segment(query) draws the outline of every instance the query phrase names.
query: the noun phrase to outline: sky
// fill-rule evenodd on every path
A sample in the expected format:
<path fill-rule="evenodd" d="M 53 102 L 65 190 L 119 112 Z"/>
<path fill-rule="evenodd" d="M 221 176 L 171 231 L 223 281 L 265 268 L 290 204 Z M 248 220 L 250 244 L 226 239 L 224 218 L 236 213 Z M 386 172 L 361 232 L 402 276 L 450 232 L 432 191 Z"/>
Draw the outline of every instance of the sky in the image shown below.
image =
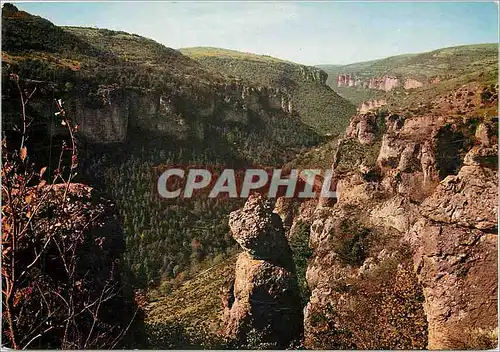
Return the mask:
<path fill-rule="evenodd" d="M 176 48 L 200 46 L 218 47 L 268 55 L 308 65 L 325 64 L 344 64 L 370 60 L 401 54 L 423 52 L 450 46 L 478 43 L 498 42 L 498 3 L 494 2 L 293 2 L 211 2 L 207 1 L 193 2 L 48 2 L 20 3 L 13 1 L 19 9 L 44 17 L 58 25 L 84 26 L 120 30 L 151 38 L 169 47 Z"/>

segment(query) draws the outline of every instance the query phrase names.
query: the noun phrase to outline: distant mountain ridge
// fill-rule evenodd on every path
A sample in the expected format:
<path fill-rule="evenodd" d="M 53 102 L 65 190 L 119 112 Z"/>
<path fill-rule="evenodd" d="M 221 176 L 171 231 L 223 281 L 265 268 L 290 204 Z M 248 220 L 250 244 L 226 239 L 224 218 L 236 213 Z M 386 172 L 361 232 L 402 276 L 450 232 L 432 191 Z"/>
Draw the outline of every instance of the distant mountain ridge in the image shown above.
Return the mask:
<path fill-rule="evenodd" d="M 364 76 L 369 75 L 375 76 L 390 75 L 411 75 L 415 78 L 426 78 L 442 74 L 456 75 L 470 72 L 481 67 L 494 65 L 498 60 L 498 44 L 494 43 L 486 43 L 442 48 L 428 52 L 409 54 L 405 54 L 379 59 L 343 65 L 334 65 L 324 64 L 315 66 L 324 70 L 329 74 L 352 73 L 360 74 Z"/>
<path fill-rule="evenodd" d="M 236 50 L 213 47 L 193 47 L 183 48 L 177 49 L 182 53 L 194 59 L 200 58 L 208 56 L 215 56 L 221 58 L 238 58 L 248 60 L 252 60 L 264 62 L 287 63 L 296 65 L 298 64 L 291 61 L 278 58 L 267 55 L 256 54 L 248 52 L 244 52 Z"/>
<path fill-rule="evenodd" d="M 423 53 L 398 55 L 381 59 L 344 65 L 316 65 L 328 73 L 327 84 L 339 94 L 357 105 L 364 101 L 375 99 L 386 99 L 400 92 L 408 90 L 426 90 L 428 95 L 432 95 L 431 90 L 442 91 L 440 86 L 453 84 L 460 85 L 472 80 L 488 83 L 496 82 L 498 71 L 498 44 L 478 44 L 444 48 Z"/>

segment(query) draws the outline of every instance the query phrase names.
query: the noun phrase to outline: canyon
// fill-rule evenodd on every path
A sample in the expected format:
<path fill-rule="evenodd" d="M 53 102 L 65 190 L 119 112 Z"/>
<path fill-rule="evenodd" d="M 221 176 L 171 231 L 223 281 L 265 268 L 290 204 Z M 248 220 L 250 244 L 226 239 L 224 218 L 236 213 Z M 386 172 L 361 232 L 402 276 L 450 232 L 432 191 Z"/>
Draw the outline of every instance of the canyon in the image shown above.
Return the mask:
<path fill-rule="evenodd" d="M 102 310 L 112 318 L 123 311 L 137 320 L 124 348 L 298 349 L 488 349 L 497 346 L 498 244 L 498 45 L 492 44 L 440 49 L 437 53 L 414 54 L 343 66 L 311 67 L 266 56 L 221 49 L 200 47 L 175 50 L 138 35 L 103 29 L 59 26 L 7 4 L 2 9 L 2 123 L 5 150 L 37 168 L 31 177 L 42 185 L 69 170 L 60 167 L 70 137 L 81 154 L 68 157 L 75 176 L 63 202 L 49 202 L 36 222 L 45 230 L 30 243 L 42 244 L 60 229 L 81 234 L 92 251 L 81 250 L 83 273 L 88 266 L 104 278 L 109 267 L 120 269 L 120 274 L 109 279 L 121 295 Z M 172 166 L 243 170 L 261 167 L 331 170 L 335 197 L 269 199 L 257 191 L 245 199 L 203 198 L 164 200 L 157 193 L 158 176 Z M 16 315 L 39 317 L 37 307 L 23 288 L 13 297 L 24 297 L 23 305 L 8 303 Z M 20 129 L 19 98 L 31 91 L 35 92 L 25 107 L 29 122 L 25 148 L 17 149 L 24 136 Z M 57 275 L 46 267 L 52 252 L 29 273 L 57 282 Z M 61 348 L 61 331 L 54 329 L 39 347 Z M 95 296 L 91 280 L 86 279 L 71 286 Z M 61 106 L 76 132 L 74 140 L 53 101 Z M 18 202 L 28 210 L 32 198 L 22 196 Z M 98 213 L 100 220 L 87 226 L 82 223 Z M 96 316 L 86 319 L 90 329 Z M 106 320 L 102 332 L 114 324 Z M 126 296 L 126 305 L 115 302 Z M 63 187 L 55 185 L 59 196 Z"/>
<path fill-rule="evenodd" d="M 289 219 L 289 238 L 293 238 L 298 223 L 305 221 L 310 224 L 309 244 L 315 251 L 307 267 L 306 279 L 312 294 L 304 310 L 304 346 L 313 349 L 338 348 L 365 349 L 418 348 L 441 349 L 469 348 L 472 343 L 479 346 L 494 337 L 497 326 L 497 258 L 497 177 L 496 158 L 498 150 L 498 117 L 493 113 L 477 121 L 451 117 L 445 108 L 435 110 L 433 119 L 419 115 L 403 119 L 395 112 L 379 116 L 371 112 L 354 116 L 344 136 L 338 143 L 338 159 L 347 151 L 344 146 L 353 142 L 378 150 L 378 156 L 372 165 L 362 156 L 349 171 L 341 170 L 338 160 L 331 166 L 337 176 L 336 189 L 340 197 L 333 202 L 307 201 L 295 214 L 279 200 L 274 210 L 283 219 Z M 465 92 L 479 99 L 481 108 L 495 107 L 497 102 L 479 98 L 483 89 L 474 85 L 467 85 L 450 94 L 461 96 Z M 445 157 L 457 153 L 463 156 L 453 161 Z M 496 86 L 488 89 L 495 95 L 499 91 Z M 243 277 L 236 271 L 236 281 Z M 273 210 L 267 209 L 267 216 L 271 216 Z M 249 200 L 245 209 L 255 201 Z"/>

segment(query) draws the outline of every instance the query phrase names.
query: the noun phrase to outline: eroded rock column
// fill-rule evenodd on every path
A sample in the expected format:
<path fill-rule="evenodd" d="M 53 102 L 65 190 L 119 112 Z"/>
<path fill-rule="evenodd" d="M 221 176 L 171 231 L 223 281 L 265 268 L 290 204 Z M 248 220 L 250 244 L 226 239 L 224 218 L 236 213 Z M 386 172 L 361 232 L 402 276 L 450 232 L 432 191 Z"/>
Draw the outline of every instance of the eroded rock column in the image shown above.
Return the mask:
<path fill-rule="evenodd" d="M 249 333 L 256 335 L 261 343 L 270 343 L 269 347 L 286 348 L 294 340 L 301 337 L 303 320 L 298 287 L 292 255 L 286 239 L 281 219 L 273 210 L 271 202 L 260 195 L 253 195 L 248 200 L 243 208 L 230 214 L 229 224 L 233 236 L 243 249 L 237 259 L 234 285 L 230 295 L 233 301 L 226 308 L 224 313 L 223 334 L 243 344 L 247 343 Z"/>

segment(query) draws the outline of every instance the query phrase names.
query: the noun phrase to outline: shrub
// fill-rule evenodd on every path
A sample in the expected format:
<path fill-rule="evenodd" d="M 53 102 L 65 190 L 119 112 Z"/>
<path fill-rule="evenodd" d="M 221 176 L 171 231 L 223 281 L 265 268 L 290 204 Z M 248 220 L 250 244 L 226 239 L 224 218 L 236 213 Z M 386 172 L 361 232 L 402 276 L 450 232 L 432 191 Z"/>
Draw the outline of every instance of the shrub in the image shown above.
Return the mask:
<path fill-rule="evenodd" d="M 211 332 L 205 330 L 205 328 L 191 329 L 185 327 L 181 324 L 176 322 L 159 323 L 155 322 L 146 325 L 147 347 L 149 349 L 159 349 L 163 350 L 170 349 L 226 349 L 231 347 L 225 339 Z"/>
<path fill-rule="evenodd" d="M 301 221 L 296 225 L 296 229 L 292 235 L 291 234 L 290 245 L 292 251 L 296 269 L 297 280 L 299 285 L 301 299 L 304 305 L 306 304 L 309 298 L 310 294 L 306 279 L 306 274 L 309 258 L 313 255 L 313 251 L 309 246 L 310 223 Z"/>
<path fill-rule="evenodd" d="M 59 102 L 57 116 L 67 128 L 71 140 L 61 151 L 58 166 L 49 181 L 47 167 L 37 166 L 38 161 L 28 152 L 32 147 L 28 140 L 28 130 L 32 121 L 25 113 L 27 103 L 36 91 L 20 88 L 18 75 L 11 75 L 10 80 L 17 89 L 21 105 L 20 142 L 14 138 L 5 138 L 2 142 L 2 303 L 5 314 L 2 323 L 2 344 L 10 348 L 55 348 L 67 349 L 114 348 L 128 331 L 138 312 L 121 282 L 120 257 L 123 248 L 121 233 L 112 205 L 95 194 L 90 187 L 73 183 L 78 157 L 74 134 L 76 129 Z"/>
<path fill-rule="evenodd" d="M 366 258 L 366 253 L 369 241 L 370 230 L 364 227 L 357 222 L 356 221 L 344 220 L 336 231 L 332 229 L 333 233 L 331 234 L 333 249 L 343 263 L 354 266 L 360 266 Z"/>

